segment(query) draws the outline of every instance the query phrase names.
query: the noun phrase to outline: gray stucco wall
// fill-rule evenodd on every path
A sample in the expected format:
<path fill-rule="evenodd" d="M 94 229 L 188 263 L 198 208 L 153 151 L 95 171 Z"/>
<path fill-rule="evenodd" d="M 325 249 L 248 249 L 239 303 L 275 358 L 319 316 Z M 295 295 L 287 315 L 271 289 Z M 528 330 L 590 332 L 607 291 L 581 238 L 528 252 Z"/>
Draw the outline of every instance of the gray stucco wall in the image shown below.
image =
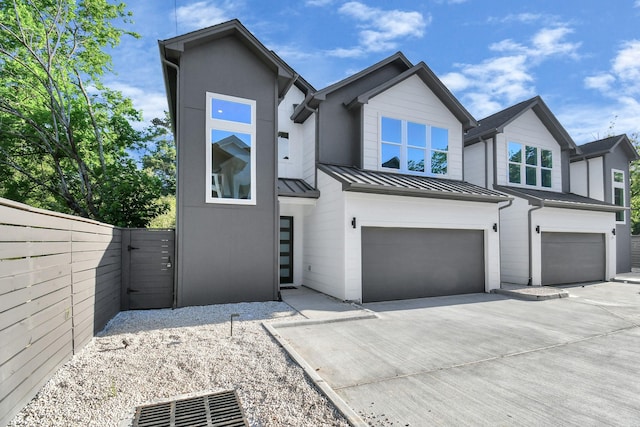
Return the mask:
<path fill-rule="evenodd" d="M 625 174 L 625 205 L 630 206 L 629 160 L 622 149 L 618 146 L 613 152 L 605 155 L 603 163 L 604 173 L 604 187 L 605 201 L 612 202 L 612 169 L 622 170 Z M 631 235 L 630 212 L 627 212 L 625 218 L 625 224 L 616 224 L 616 244 L 617 272 L 619 273 L 631 271 Z"/>
<path fill-rule="evenodd" d="M 237 37 L 231 36 L 185 49 L 180 61 L 180 87 L 178 137 L 177 269 L 177 305 L 183 306 L 245 301 L 263 301 L 276 299 L 278 278 L 276 252 L 277 237 L 276 158 L 277 90 L 276 73 L 250 51 Z M 225 205 L 205 202 L 205 152 L 207 140 L 205 135 L 206 91 L 256 100 L 256 136 L 255 147 L 257 155 L 255 205 Z"/>
<path fill-rule="evenodd" d="M 350 102 L 356 97 L 384 83 L 405 71 L 407 67 L 397 63 L 393 62 L 330 94 L 319 106 L 317 125 L 319 130 L 318 151 L 318 162 L 361 167 L 362 163 L 361 144 L 361 108 L 354 108 L 351 112 L 347 110 L 344 104 Z"/>

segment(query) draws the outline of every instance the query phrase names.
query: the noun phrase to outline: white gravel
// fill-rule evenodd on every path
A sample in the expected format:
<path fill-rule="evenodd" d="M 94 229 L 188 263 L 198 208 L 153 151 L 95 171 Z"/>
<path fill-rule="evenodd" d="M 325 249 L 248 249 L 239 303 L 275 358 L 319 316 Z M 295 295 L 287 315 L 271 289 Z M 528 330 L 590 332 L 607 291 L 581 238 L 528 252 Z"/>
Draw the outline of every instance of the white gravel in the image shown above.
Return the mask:
<path fill-rule="evenodd" d="M 307 378 L 301 368 L 291 360 L 278 343 L 270 336 L 261 323 L 264 319 L 288 320 L 303 319 L 285 303 L 267 302 L 217 305 L 166 310 L 135 311 L 121 312 L 80 352 L 55 373 L 34 399 L 15 417 L 9 426 L 119 426 L 123 420 L 131 420 L 135 406 L 168 400 L 177 396 L 236 389 L 250 426 L 348 426 L 347 422 Z M 241 316 L 234 318 L 233 337 L 230 337 L 230 316 L 235 313 Z"/>

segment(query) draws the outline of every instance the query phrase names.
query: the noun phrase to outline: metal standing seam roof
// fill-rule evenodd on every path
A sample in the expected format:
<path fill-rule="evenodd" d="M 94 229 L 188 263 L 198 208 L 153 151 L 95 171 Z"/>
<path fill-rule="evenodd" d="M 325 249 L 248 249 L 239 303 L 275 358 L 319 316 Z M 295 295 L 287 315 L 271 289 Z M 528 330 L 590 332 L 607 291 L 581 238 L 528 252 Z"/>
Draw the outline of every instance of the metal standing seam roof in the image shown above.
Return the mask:
<path fill-rule="evenodd" d="M 349 191 L 419 197 L 430 198 L 453 199 L 470 201 L 491 202 L 496 203 L 510 200 L 513 198 L 502 193 L 462 181 L 432 177 L 418 176 L 378 171 L 364 170 L 354 167 L 324 164 L 320 164 L 318 168 L 343 184 L 343 191 Z"/>
<path fill-rule="evenodd" d="M 526 199 L 533 205 L 541 206 L 588 210 L 612 212 L 629 209 L 606 202 L 571 193 L 558 192 L 501 186 L 495 186 L 496 189 L 507 194 Z"/>
<path fill-rule="evenodd" d="M 278 196 L 291 197 L 320 198 L 320 192 L 316 189 L 301 179 L 285 178 L 278 178 L 277 186 L 278 192 Z"/>

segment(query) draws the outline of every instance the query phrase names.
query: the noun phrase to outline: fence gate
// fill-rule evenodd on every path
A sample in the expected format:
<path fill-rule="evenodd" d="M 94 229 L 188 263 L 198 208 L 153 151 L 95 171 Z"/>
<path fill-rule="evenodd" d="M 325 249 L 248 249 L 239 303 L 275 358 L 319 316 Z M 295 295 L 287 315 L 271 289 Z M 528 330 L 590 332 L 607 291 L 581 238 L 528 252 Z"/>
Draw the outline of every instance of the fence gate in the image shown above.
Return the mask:
<path fill-rule="evenodd" d="M 174 243 L 175 231 L 167 229 L 123 229 L 122 236 L 122 281 L 121 310 L 167 308 L 173 307 L 174 277 Z"/>

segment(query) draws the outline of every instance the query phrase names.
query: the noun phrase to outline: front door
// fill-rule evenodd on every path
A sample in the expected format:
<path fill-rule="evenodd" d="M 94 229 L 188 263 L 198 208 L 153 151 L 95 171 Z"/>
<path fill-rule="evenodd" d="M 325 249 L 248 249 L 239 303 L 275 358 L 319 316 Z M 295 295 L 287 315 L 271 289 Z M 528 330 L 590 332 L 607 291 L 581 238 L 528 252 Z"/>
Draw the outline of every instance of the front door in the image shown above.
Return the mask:
<path fill-rule="evenodd" d="M 289 216 L 280 216 L 280 283 L 283 284 L 293 283 L 293 217 Z"/>

